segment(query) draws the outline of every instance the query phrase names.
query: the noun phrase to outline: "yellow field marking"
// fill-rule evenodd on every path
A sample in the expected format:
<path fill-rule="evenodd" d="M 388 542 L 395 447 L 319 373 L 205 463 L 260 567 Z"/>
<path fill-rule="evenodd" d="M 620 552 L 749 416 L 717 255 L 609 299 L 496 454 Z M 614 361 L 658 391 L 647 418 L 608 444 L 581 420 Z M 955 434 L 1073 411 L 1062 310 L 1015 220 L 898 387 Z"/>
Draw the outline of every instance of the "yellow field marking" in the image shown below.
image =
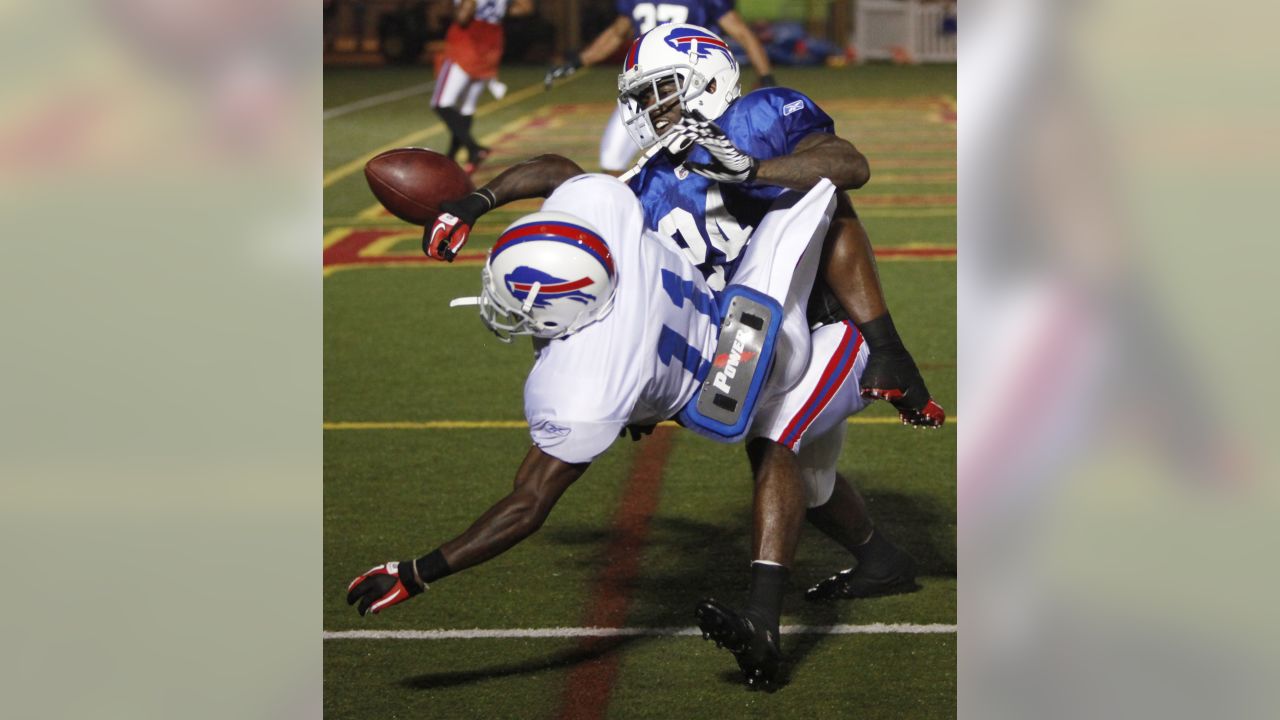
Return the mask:
<path fill-rule="evenodd" d="M 411 262 L 397 261 L 349 263 L 329 265 L 323 268 L 323 276 L 328 277 L 337 272 L 347 270 L 393 269 L 441 270 L 453 268 L 466 268 L 484 265 L 484 256 L 460 259 L 450 263 L 434 262 Z M 412 235 L 404 234 L 376 240 L 360 252 L 360 257 L 418 257 L 418 253 L 408 251 L 396 253 L 386 252 L 391 246 Z M 877 257 L 877 263 L 918 262 L 940 262 L 953 263 L 957 262 L 957 254 L 928 256 L 894 255 Z M 907 248 L 920 246 L 907 245 L 903 246 L 885 246 Z M 954 244 L 942 248 L 955 248 Z M 935 247 L 927 245 L 923 247 Z"/>
<path fill-rule="evenodd" d="M 330 265 L 323 267 L 323 277 L 327 278 L 339 271 L 373 269 L 440 269 L 478 267 L 484 264 L 484 258 L 477 259 L 457 260 L 451 263 L 435 262 L 407 262 L 399 261 L 351 263 Z"/>
<path fill-rule="evenodd" d="M 873 218 L 911 218 L 934 217 L 949 217 L 958 214 L 954 205 L 950 207 L 939 207 L 912 209 L 870 208 L 857 210 L 860 217 Z"/>
<path fill-rule="evenodd" d="M 442 270 L 453 268 L 464 268 L 477 267 L 484 264 L 484 257 L 456 260 L 452 263 L 432 262 L 406 262 L 400 261 L 351 263 L 328 265 L 323 268 L 323 277 L 328 277 L 339 271 L 354 270 L 391 269 Z M 958 261 L 955 254 L 940 256 L 896 256 L 878 257 L 877 262 L 881 264 L 888 263 L 908 262 L 912 263 L 935 262 L 954 263 Z M 406 252 L 402 253 L 379 253 L 384 256 L 410 256 L 417 257 L 417 253 Z M 401 241 L 405 238 L 401 236 L 396 241 Z M 367 256 L 362 251 L 360 256 Z"/>
<path fill-rule="evenodd" d="M 441 123 L 409 134 L 346 163 L 325 174 L 322 186 L 327 188 L 363 168 L 366 163 L 375 156 L 388 150 L 411 145 L 443 132 L 445 128 Z M 514 92 L 503 99 L 481 107 L 475 114 L 476 117 L 484 117 L 499 110 L 545 92 L 544 88 L 539 82 Z M 577 80 L 584 73 L 577 73 L 563 82 L 571 82 Z"/>
<path fill-rule="evenodd" d="M 353 228 L 347 226 L 342 227 L 337 227 L 325 233 L 323 240 L 323 247 L 327 249 L 341 240 L 351 233 Z"/>
<path fill-rule="evenodd" d="M 439 421 L 398 421 L 376 422 L 324 422 L 323 430 L 459 430 L 482 429 L 527 429 L 527 423 L 523 421 L 508 420 L 498 421 L 462 421 L 443 420 Z M 899 418 L 890 416 L 882 417 L 860 417 L 854 416 L 845 421 L 850 425 L 897 425 L 902 423 Z M 675 427 L 679 426 L 673 421 L 666 421 L 658 424 L 662 426 Z M 957 421 L 955 417 L 949 417 L 946 423 L 953 424 Z"/>
<path fill-rule="evenodd" d="M 376 239 L 359 250 L 358 257 L 384 257 L 392 254 L 390 249 L 408 239 L 420 240 L 421 232 L 416 230 L 407 232 L 397 233 Z M 417 257 L 417 252 L 411 253 L 404 252 L 395 254 Z"/>
<path fill-rule="evenodd" d="M 357 218 L 361 220 L 393 220 L 398 223 L 405 222 L 392 215 L 383 215 L 383 206 L 379 203 L 375 202 L 357 214 Z"/>

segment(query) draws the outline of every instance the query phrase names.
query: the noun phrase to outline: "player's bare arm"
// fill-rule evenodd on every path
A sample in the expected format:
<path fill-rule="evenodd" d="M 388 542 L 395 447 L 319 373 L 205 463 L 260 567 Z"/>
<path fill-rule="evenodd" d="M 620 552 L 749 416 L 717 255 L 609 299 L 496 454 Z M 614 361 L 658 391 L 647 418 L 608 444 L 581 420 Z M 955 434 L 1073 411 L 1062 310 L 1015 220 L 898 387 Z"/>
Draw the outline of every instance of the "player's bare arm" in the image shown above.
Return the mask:
<path fill-rule="evenodd" d="M 533 14 L 536 8 L 533 0 L 514 0 L 510 4 L 506 13 L 506 17 L 525 17 Z"/>
<path fill-rule="evenodd" d="M 513 547 L 540 528 L 565 490 L 585 472 L 591 463 L 566 463 L 533 446 L 517 472 L 513 490 L 484 513 L 463 533 L 418 559 L 384 563 L 360 575 L 349 585 L 347 600 L 362 615 L 378 612 L 421 593 L 433 582 L 453 573 L 487 561 Z"/>
<path fill-rule="evenodd" d="M 771 86 L 775 85 L 772 75 L 771 64 L 765 50 L 754 33 L 736 10 L 731 10 L 717 20 L 720 27 L 743 47 L 759 78 L 759 85 L 764 86 Z"/>
<path fill-rule="evenodd" d="M 590 66 L 604 61 L 626 42 L 634 37 L 634 26 L 632 20 L 626 16 L 620 15 L 593 40 L 593 41 L 580 51 L 579 56 L 582 66 Z"/>
<path fill-rule="evenodd" d="M 586 471 L 590 463 L 566 463 L 533 446 L 529 451 L 517 472 L 513 490 L 484 513 L 463 533 L 441 545 L 439 550 L 450 570 L 454 572 L 482 563 L 508 550 L 532 534 L 540 528 L 563 493 Z"/>
<path fill-rule="evenodd" d="M 547 197 L 564 182 L 585 172 L 579 165 L 564 156 L 553 154 L 543 154 L 512 166 L 494 178 L 480 190 L 487 190 L 493 195 L 494 207 L 522 199 Z"/>
<path fill-rule="evenodd" d="M 455 9 L 454 22 L 462 27 L 466 27 L 474 19 L 476 8 L 476 0 L 462 0 Z"/>
<path fill-rule="evenodd" d="M 574 52 L 565 62 L 550 67 L 544 78 L 544 87 L 550 90 L 555 80 L 571 76 L 581 67 L 594 65 L 603 61 L 609 57 L 626 42 L 633 37 L 634 26 L 630 17 L 620 15 L 588 45 L 579 52 Z"/>
<path fill-rule="evenodd" d="M 660 108 L 659 122 L 676 118 L 679 122 L 672 135 L 702 146 L 710 156 L 709 163 L 688 162 L 687 167 L 692 171 L 717 182 L 734 184 L 749 183 L 772 185 L 804 191 L 810 190 L 820 179 L 827 178 L 841 190 L 859 189 L 871 179 L 868 160 L 851 142 L 829 133 L 815 132 L 801 138 L 793 152 L 787 155 L 760 160 L 743 151 L 713 122 L 697 116 L 682 117 L 679 108 L 668 111 Z"/>
<path fill-rule="evenodd" d="M 755 183 L 775 185 L 800 190 L 810 190 L 821 178 L 827 178 L 841 190 L 858 189 L 870 180 L 869 164 L 865 156 L 849 141 L 829 133 L 815 133 L 802 138 L 792 154 L 760 161 L 755 179 Z"/>
<path fill-rule="evenodd" d="M 423 251 L 430 258 L 451 262 L 466 242 L 472 227 L 481 216 L 496 207 L 516 200 L 547 197 L 566 180 L 584 173 L 581 167 L 567 158 L 553 154 L 544 154 L 517 164 L 502 172 L 486 185 L 457 201 L 440 204 L 441 215 L 424 230 Z"/>
<path fill-rule="evenodd" d="M 823 248 L 819 273 L 840 304 L 859 327 L 887 314 L 888 310 L 884 299 L 873 248 L 868 234 L 857 216 L 847 195 L 838 192 L 836 206 Z"/>

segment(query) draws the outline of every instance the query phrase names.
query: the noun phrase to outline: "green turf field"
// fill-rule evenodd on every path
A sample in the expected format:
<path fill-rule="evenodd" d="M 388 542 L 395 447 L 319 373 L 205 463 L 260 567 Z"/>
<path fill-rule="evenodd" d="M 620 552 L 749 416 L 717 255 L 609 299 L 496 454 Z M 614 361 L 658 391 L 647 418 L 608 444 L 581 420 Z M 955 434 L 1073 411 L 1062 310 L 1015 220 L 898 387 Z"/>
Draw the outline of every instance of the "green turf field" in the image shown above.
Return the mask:
<path fill-rule="evenodd" d="M 811 626 L 897 624 L 895 632 L 784 635 L 792 682 L 771 696 L 742 689 L 731 656 L 696 636 L 649 633 L 599 640 L 576 637 L 505 637 L 433 639 L 354 639 L 342 633 L 357 630 L 540 630 L 602 624 L 634 629 L 693 628 L 693 603 L 709 594 L 739 605 L 745 596 L 750 540 L 750 479 L 743 451 L 672 429 L 665 471 L 642 489 L 629 482 L 633 462 L 656 440 L 620 441 L 567 493 L 544 528 L 523 545 L 485 565 L 443 580 L 421 597 L 365 620 L 344 604 L 346 583 L 373 564 L 423 554 L 462 529 L 507 490 L 530 441 L 522 424 L 521 389 L 531 358 L 526 341 L 504 346 L 485 331 L 472 310 L 448 309 L 448 299 L 479 289 L 478 263 L 426 264 L 418 251 L 421 231 L 380 212 L 362 177 L 363 161 L 377 150 L 405 144 L 439 148 L 448 139 L 422 94 L 331 117 L 325 123 L 325 506 L 324 547 L 325 713 L 330 718 L 787 717 L 936 718 L 955 715 L 956 639 L 956 623 L 955 422 L 933 433 L 897 426 L 888 406 L 872 407 L 850 425 L 840 468 L 862 488 L 879 526 L 914 555 L 921 567 L 921 590 L 909 595 L 828 605 L 805 604 L 802 588 L 849 563 L 843 551 L 810 529 L 803 538 L 783 624 Z M 954 67 L 867 66 L 842 69 L 778 69 L 779 81 L 812 95 L 871 161 L 873 180 L 852 197 L 881 255 L 880 271 L 896 322 L 940 403 L 956 418 Z M 594 171 L 599 137 L 610 109 L 615 76 L 602 70 L 581 73 L 550 93 L 542 92 L 540 68 L 510 68 L 503 74 L 512 91 L 501 103 L 485 96 L 475 123 L 476 136 L 496 150 L 478 185 L 508 164 L 544 151 L 564 154 Z M 325 110 L 431 80 L 422 69 L 327 69 Z M 467 250 L 485 249 L 504 224 L 538 204 L 521 203 L 485 216 Z M 616 525 L 622 498 L 655 492 L 656 510 L 637 527 Z M 605 567 L 620 550 L 635 562 L 633 574 Z M 602 596 L 616 603 L 602 612 Z"/>

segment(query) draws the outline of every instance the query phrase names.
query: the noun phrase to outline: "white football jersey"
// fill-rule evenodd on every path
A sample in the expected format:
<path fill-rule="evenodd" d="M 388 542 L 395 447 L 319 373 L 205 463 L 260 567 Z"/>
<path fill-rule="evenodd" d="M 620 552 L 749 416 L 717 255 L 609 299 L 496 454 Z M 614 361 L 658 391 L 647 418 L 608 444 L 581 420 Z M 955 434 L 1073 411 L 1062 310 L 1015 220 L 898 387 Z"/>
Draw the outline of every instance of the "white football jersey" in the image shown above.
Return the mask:
<path fill-rule="evenodd" d="M 475 19 L 495 24 L 501 24 L 508 8 L 508 0 L 476 0 Z M 458 7 L 461 3 L 461 0 L 454 0 L 454 8 Z"/>
<path fill-rule="evenodd" d="M 549 341 L 539 350 L 524 389 L 525 411 L 534 445 L 565 462 L 590 462 L 606 450 L 627 424 L 651 424 L 673 417 L 696 391 L 698 374 L 710 366 L 718 326 L 712 294 L 701 274 L 674 244 L 644 230 L 643 208 L 627 186 L 611 176 L 581 175 L 561 185 L 544 203 L 541 210 L 574 214 L 598 230 L 610 248 L 616 267 L 617 286 L 613 307 L 605 317 L 568 337 Z"/>

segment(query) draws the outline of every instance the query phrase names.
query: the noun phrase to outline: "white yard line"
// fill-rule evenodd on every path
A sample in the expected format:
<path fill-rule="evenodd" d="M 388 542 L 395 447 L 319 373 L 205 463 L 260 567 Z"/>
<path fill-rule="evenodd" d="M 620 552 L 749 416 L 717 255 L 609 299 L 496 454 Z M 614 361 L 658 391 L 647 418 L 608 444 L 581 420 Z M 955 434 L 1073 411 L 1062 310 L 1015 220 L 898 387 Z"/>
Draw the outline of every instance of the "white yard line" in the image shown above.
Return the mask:
<path fill-rule="evenodd" d="M 434 88 L 436 82 L 432 81 L 402 89 L 372 96 L 328 109 L 323 112 L 323 119 L 327 120 L 358 111 L 421 94 L 430 93 Z"/>
<path fill-rule="evenodd" d="M 356 630 L 323 632 L 323 640 L 424 640 L 612 637 L 627 636 L 698 636 L 702 632 L 696 627 L 605 628 L 599 627 L 558 627 L 554 628 L 525 628 L 446 630 Z M 823 626 L 784 625 L 780 628 L 783 635 L 809 634 L 828 635 L 869 634 L 955 634 L 958 626 L 943 624 L 891 624 L 875 623 L 860 625 L 847 624 Z"/>

